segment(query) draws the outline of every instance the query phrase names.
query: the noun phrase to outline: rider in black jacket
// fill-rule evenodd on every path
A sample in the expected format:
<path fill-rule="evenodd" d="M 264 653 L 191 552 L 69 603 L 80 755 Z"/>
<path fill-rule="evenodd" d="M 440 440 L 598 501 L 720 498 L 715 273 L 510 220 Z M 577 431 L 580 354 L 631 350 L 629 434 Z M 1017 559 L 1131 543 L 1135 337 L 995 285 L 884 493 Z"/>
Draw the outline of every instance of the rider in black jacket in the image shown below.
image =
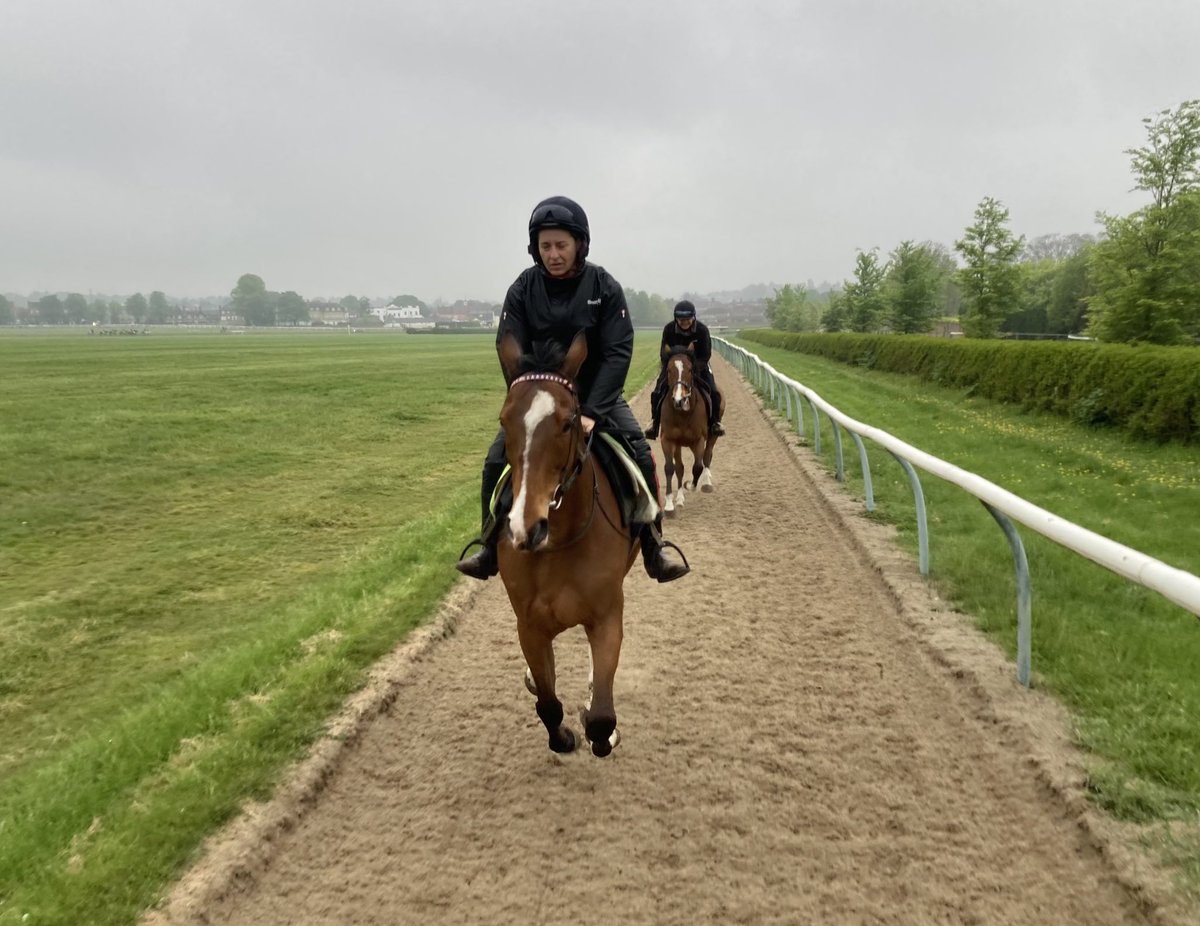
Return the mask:
<path fill-rule="evenodd" d="M 633 445 L 636 460 L 652 490 L 657 484 L 653 455 L 636 419 L 622 395 L 632 354 L 634 332 L 621 285 L 602 268 L 586 261 L 590 243 L 590 230 L 584 209 L 567 197 L 551 197 L 536 205 L 529 222 L 529 251 L 536 265 L 522 272 L 506 293 L 497 335 L 497 346 L 510 331 L 526 353 L 534 341 L 553 340 L 567 346 L 581 328 L 587 338 L 587 356 L 576 380 L 585 430 L 597 425 L 606 430 L 620 433 Z M 486 455 L 482 477 L 483 529 L 480 552 L 457 562 L 456 569 L 474 578 L 485 579 L 498 573 L 497 548 L 506 512 L 489 513 L 491 498 L 506 464 L 504 433 L 501 429 Z M 638 526 L 645 569 L 651 577 L 663 583 L 686 575 L 688 567 L 664 556 L 660 517 L 653 523 Z"/>
<path fill-rule="evenodd" d="M 666 385 L 667 357 L 671 348 L 693 346 L 695 375 L 701 378 L 709 390 L 711 399 L 710 406 L 709 428 L 711 436 L 723 436 L 725 431 L 721 421 L 721 398 L 710 368 L 711 350 L 711 339 L 708 327 L 696 319 L 696 308 L 690 300 L 681 300 L 674 308 L 674 320 L 664 327 L 660 348 L 661 367 L 659 376 L 651 396 L 652 425 L 644 431 L 645 438 L 656 439 L 660 430 L 661 407 Z"/>

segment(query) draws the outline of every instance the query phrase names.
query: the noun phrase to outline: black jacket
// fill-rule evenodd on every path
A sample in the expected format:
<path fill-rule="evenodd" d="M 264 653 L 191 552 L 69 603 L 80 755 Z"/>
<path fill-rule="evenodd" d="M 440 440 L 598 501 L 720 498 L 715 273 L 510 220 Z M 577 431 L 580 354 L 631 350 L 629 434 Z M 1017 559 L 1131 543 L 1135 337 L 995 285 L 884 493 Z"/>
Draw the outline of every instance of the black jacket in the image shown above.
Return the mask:
<path fill-rule="evenodd" d="M 696 320 L 689 331 L 684 331 L 673 320 L 664 327 L 660 347 L 660 362 L 665 365 L 667 355 L 672 347 L 685 347 L 689 344 L 695 343 L 694 354 L 696 369 L 707 370 L 711 358 L 712 348 L 709 330 L 705 324 Z"/>
<path fill-rule="evenodd" d="M 586 331 L 588 354 L 577 379 L 582 413 L 594 419 L 603 419 L 621 400 L 632 355 L 634 332 L 622 288 L 618 282 L 601 267 L 586 262 L 582 273 L 566 281 L 549 277 L 541 266 L 531 267 L 520 274 L 506 294 L 497 333 L 497 347 L 506 333 L 512 332 L 524 351 L 529 352 L 534 341 L 553 340 L 567 347 L 578 330 Z"/>

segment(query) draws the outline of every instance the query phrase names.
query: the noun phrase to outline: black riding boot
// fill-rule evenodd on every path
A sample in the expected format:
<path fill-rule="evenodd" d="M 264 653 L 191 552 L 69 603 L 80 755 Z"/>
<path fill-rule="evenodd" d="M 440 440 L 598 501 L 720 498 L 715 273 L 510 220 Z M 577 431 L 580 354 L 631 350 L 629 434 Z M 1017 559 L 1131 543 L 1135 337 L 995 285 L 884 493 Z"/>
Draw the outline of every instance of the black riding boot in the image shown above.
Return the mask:
<path fill-rule="evenodd" d="M 648 439 L 655 439 L 659 437 L 660 423 L 659 416 L 655 415 L 652 418 L 652 425 L 644 430 L 644 436 Z"/>
<path fill-rule="evenodd" d="M 643 434 L 648 439 L 656 439 L 659 435 L 661 415 L 661 404 L 664 397 L 657 385 L 652 392 L 651 402 L 652 425 L 644 430 Z"/>
<path fill-rule="evenodd" d="M 690 568 L 681 550 L 674 544 L 663 539 L 661 531 L 663 515 L 660 510 L 654 522 L 641 525 L 639 535 L 645 569 L 648 575 L 660 582 L 668 582 L 686 575 Z M 658 484 L 653 455 L 648 444 L 640 440 L 631 440 L 635 454 L 635 459 L 650 489 L 657 493 Z M 675 550 L 683 560 L 682 564 L 667 559 L 664 553 L 664 547 L 669 547 Z"/>
<path fill-rule="evenodd" d="M 649 576 L 661 583 L 672 581 L 689 573 L 690 567 L 682 553 L 676 545 L 663 539 L 661 533 L 662 516 L 660 513 L 655 522 L 642 525 L 640 538 L 644 567 Z M 664 549 L 667 545 L 678 552 L 683 559 L 682 563 L 673 562 L 664 556 Z"/>
<path fill-rule="evenodd" d="M 497 501 L 495 515 L 491 511 L 491 499 L 504 468 L 504 463 L 497 464 L 489 459 L 484 465 L 481 490 L 483 510 L 483 526 L 480 537 L 468 544 L 463 553 L 478 543 L 481 550 L 469 557 L 461 556 L 455 567 L 463 574 L 484 581 L 498 573 L 497 545 L 499 540 L 507 507 L 504 503 L 510 493 L 506 490 Z"/>

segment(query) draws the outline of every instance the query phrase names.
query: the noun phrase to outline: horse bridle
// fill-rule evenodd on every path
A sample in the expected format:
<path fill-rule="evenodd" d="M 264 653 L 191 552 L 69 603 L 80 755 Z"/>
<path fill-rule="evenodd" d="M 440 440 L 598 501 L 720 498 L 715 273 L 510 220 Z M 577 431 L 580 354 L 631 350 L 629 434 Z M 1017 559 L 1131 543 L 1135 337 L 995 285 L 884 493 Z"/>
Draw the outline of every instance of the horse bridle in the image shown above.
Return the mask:
<path fill-rule="evenodd" d="M 595 432 L 595 428 L 587 435 L 586 440 L 580 441 L 579 437 L 581 412 L 577 390 L 573 381 L 556 373 L 540 372 L 525 374 L 513 380 L 509 386 L 509 390 L 519 384 L 529 382 L 552 382 L 565 387 L 573 398 L 574 410 L 570 421 L 573 431 L 573 440 L 576 444 L 574 464 L 569 463 L 561 468 L 559 481 L 554 490 L 549 507 L 550 511 L 557 511 L 582 471 L 585 462 L 591 462 L 594 470 L 594 460 L 590 460 L 592 442 Z M 562 549 L 578 542 L 590 527 L 597 507 L 599 489 L 598 481 L 594 480 L 592 506 L 588 519 L 581 530 L 569 541 L 555 549 Z"/>

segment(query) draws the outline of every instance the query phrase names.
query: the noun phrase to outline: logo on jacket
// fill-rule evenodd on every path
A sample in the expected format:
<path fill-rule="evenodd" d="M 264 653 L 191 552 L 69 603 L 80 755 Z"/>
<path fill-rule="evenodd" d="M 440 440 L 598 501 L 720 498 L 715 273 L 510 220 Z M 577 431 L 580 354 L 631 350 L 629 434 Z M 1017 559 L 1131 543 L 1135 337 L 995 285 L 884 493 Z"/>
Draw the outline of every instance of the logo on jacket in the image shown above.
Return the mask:
<path fill-rule="evenodd" d="M 594 305 L 600 305 L 602 301 L 601 297 L 596 299 L 587 299 L 587 305 L 591 306 Z"/>

